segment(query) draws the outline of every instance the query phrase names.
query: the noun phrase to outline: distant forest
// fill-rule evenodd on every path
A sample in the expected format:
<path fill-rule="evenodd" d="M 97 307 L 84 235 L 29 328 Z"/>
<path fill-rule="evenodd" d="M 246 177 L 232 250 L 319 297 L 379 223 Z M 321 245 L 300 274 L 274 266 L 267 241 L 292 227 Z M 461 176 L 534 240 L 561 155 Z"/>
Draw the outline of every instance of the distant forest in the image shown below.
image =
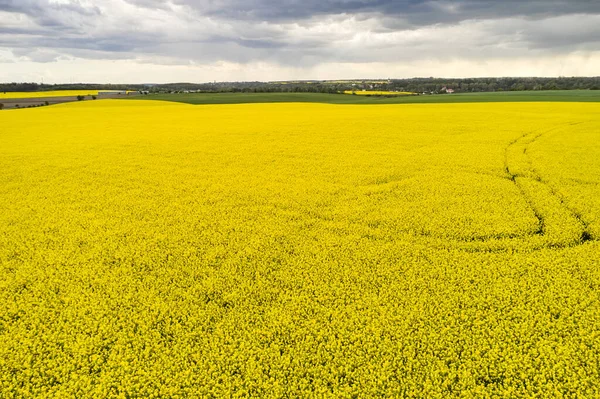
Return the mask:
<path fill-rule="evenodd" d="M 600 77 L 561 77 L 559 78 L 478 78 L 460 79 L 438 78 L 384 79 L 357 80 L 317 81 L 246 82 L 220 82 L 196 84 L 192 83 L 148 84 L 58 84 L 54 85 L 31 83 L 0 83 L 0 92 L 20 92 L 58 90 L 137 90 L 152 93 L 187 92 L 191 91 L 198 92 L 301 92 L 334 93 L 352 90 L 406 91 L 425 94 L 438 94 L 450 89 L 457 93 L 512 91 L 559 90 L 600 90 Z"/>

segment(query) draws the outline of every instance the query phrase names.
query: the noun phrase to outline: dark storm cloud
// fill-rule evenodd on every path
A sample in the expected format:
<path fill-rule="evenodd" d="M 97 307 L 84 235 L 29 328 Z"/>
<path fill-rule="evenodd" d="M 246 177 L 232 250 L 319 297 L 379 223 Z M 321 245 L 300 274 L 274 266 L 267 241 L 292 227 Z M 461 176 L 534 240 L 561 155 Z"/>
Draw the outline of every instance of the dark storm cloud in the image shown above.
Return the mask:
<path fill-rule="evenodd" d="M 92 17 L 100 14 L 99 8 L 92 6 L 85 6 L 79 3 L 58 3 L 47 0 L 0 0 L 0 11 L 20 13 L 30 16 L 44 26 L 57 26 L 68 25 L 67 19 L 74 14 L 86 17 Z"/>
<path fill-rule="evenodd" d="M 600 13 L 600 2 L 596 0 L 432 0 L 283 0 L 279 1 L 267 0 L 226 0 L 216 1 L 194 0 L 173 0 L 172 4 L 185 5 L 205 15 L 210 15 L 228 19 L 244 19 L 279 22 L 283 21 L 308 19 L 313 17 L 327 15 L 375 13 L 391 17 L 407 19 L 416 24 L 454 23 L 470 19 L 492 19 L 512 17 L 522 17 L 539 18 L 562 15 Z M 165 8 L 167 3 L 161 0 L 125 0 L 129 3 L 150 8 Z"/>
<path fill-rule="evenodd" d="M 204 63 L 227 61 L 241 64 L 258 61 L 290 66 L 310 66 L 325 62 L 396 62 L 434 57 L 445 58 L 449 57 L 476 60 L 530 55 L 536 52 L 557 53 L 600 50 L 600 1 L 574 0 L 525 0 L 521 1 L 459 0 L 212 0 L 0 0 L 0 47 L 24 59 L 45 61 L 60 60 L 61 56 L 94 59 L 136 58 L 170 64 Z"/>

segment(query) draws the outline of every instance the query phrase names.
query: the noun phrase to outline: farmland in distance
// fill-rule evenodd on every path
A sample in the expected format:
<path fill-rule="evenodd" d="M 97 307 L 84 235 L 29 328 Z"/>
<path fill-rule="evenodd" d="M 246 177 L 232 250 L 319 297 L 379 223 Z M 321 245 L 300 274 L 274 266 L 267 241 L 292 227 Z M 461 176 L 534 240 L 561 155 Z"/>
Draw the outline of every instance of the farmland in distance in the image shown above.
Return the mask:
<path fill-rule="evenodd" d="M 600 90 L 559 90 L 549 91 L 516 91 L 473 93 L 462 93 L 439 95 L 425 95 L 379 96 L 315 93 L 296 93 L 292 92 L 272 93 L 195 93 L 173 94 L 153 94 L 149 96 L 142 96 L 135 99 L 143 99 L 169 101 L 193 104 L 220 104 L 263 103 L 300 102 L 335 104 L 362 104 L 369 105 L 392 104 L 422 104 L 469 103 L 514 102 L 600 102 Z"/>
<path fill-rule="evenodd" d="M 66 97 L 87 96 L 98 95 L 98 90 L 56 90 L 54 91 L 43 91 L 21 92 L 0 92 L 0 100 L 18 99 L 39 98 Z"/>
<path fill-rule="evenodd" d="M 600 104 L 576 102 L 340 105 L 307 103 L 194 105 L 146 100 L 103 100 L 0 113 L 0 389 L 4 397 L 366 397 L 598 397 L 600 351 L 600 264 Z"/>

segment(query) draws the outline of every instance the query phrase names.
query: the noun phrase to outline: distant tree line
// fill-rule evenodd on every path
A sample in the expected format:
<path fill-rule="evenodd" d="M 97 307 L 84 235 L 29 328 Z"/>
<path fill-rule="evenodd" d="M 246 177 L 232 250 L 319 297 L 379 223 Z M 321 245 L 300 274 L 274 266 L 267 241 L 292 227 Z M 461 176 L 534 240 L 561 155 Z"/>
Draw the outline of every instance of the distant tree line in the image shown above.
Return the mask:
<path fill-rule="evenodd" d="M 391 80 L 387 88 L 391 90 L 408 91 L 422 93 L 440 92 L 444 87 L 452 89 L 456 92 L 482 92 L 515 91 L 558 90 L 600 90 L 600 77 L 561 77 L 559 78 L 482 78 L 460 79 L 425 78 L 411 79 L 405 79 Z"/>
<path fill-rule="evenodd" d="M 193 83 L 176 83 L 151 85 L 133 84 L 58 84 L 54 85 L 31 83 L 0 83 L 0 92 L 18 92 L 64 90 L 122 90 L 145 91 L 150 93 L 197 92 L 300 92 L 337 93 L 350 90 L 356 91 L 361 90 L 404 91 L 419 93 L 442 93 L 444 88 L 453 90 L 457 93 L 464 92 L 530 91 L 539 90 L 600 90 L 600 77 L 521 78 L 479 78 L 459 79 L 437 78 L 386 79 L 329 81 L 250 82 L 218 82 L 197 84 Z"/>

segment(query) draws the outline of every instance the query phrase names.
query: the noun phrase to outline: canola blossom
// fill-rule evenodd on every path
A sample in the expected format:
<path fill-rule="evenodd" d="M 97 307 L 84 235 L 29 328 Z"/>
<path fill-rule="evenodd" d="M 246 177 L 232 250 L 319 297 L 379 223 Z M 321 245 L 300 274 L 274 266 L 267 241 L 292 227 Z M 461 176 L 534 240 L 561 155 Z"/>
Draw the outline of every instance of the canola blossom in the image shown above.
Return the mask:
<path fill-rule="evenodd" d="M 402 105 L 253 104 L 196 106 L 152 101 L 101 100 L 0 113 L 0 397 L 146 398 L 295 397 L 342 398 L 372 397 L 461 398 L 600 397 L 600 103 L 523 103 Z"/>
<path fill-rule="evenodd" d="M 0 92 L 0 100 L 5 99 L 18 99 L 39 98 L 62 97 L 75 97 L 80 95 L 87 96 L 98 95 L 98 90 L 58 90 L 54 91 L 49 91 L 27 92 Z"/>
<path fill-rule="evenodd" d="M 109 94 L 119 92 L 112 90 L 57 90 L 53 91 L 22 92 L 0 92 L 0 100 L 5 99 L 20 99 L 41 98 L 64 97 L 89 96 L 96 96 L 100 93 Z M 135 93 L 135 91 L 128 90 L 125 94 Z"/>

